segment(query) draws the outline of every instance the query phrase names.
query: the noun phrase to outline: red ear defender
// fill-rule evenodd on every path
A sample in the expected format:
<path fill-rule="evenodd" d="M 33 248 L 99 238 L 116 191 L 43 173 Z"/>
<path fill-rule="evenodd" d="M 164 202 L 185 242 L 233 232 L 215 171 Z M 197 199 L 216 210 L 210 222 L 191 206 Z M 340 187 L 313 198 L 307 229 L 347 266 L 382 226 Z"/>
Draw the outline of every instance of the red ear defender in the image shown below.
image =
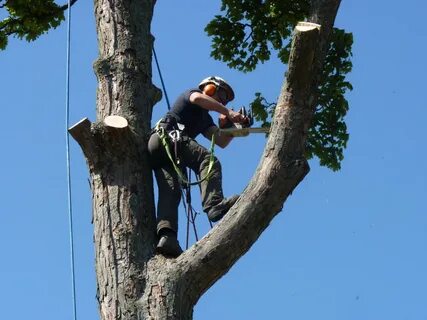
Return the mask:
<path fill-rule="evenodd" d="M 215 84 L 210 83 L 208 84 L 203 88 L 203 92 L 207 95 L 209 96 L 213 96 L 216 92 L 217 88 Z"/>

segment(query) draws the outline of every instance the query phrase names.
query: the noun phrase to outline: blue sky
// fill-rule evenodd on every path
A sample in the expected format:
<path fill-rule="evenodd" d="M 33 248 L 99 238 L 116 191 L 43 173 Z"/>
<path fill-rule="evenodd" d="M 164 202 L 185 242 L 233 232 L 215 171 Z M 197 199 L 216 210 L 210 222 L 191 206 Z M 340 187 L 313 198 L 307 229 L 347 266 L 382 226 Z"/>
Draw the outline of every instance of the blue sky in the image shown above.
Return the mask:
<path fill-rule="evenodd" d="M 310 161 L 311 171 L 286 203 L 283 210 L 247 254 L 203 296 L 195 308 L 194 319 L 234 319 L 423 320 L 427 320 L 427 218 L 426 214 L 427 176 L 425 120 L 427 116 L 425 90 L 427 31 L 424 14 L 427 6 L 422 0 L 394 1 L 362 1 L 342 2 L 336 25 L 354 33 L 354 69 L 349 77 L 355 89 L 348 95 L 350 111 L 347 117 L 350 139 L 341 170 L 336 173 L 318 166 L 316 160 Z M 65 24 L 32 44 L 12 39 L 7 50 L 0 53 L 0 103 L 3 114 L 0 130 L 2 154 L 0 164 L 2 174 L 0 210 L 0 285 L 0 304 L 3 319 L 72 319 L 70 279 L 65 157 L 65 71 L 66 35 Z M 286 69 L 275 59 L 249 74 L 239 73 L 210 58 L 210 42 L 202 29 L 219 9 L 218 1 L 157 1 L 152 29 L 170 100 L 211 73 L 221 75 L 235 87 L 236 95 L 235 106 L 248 105 L 256 91 L 261 91 L 273 102 L 278 96 Z M 97 319 L 97 312 L 90 200 L 87 169 L 80 148 L 72 141 L 72 173 L 75 232 L 77 303 L 78 319 Z M 71 124 L 87 116 L 94 120 L 96 80 L 92 68 L 97 52 L 92 1 L 80 1 L 73 7 L 71 83 Z M 224 167 L 224 188 L 226 194 L 239 193 L 245 188 L 257 165 L 265 142 L 263 136 L 253 136 L 233 141 L 229 148 L 216 151 Z M 153 121 L 161 117 L 167 108 L 164 99 L 155 106 Z M 204 234 L 208 229 L 205 216 L 199 216 L 199 231 Z M 182 209 L 180 239 L 184 243 L 184 217 Z M 155 83 L 160 86 L 157 74 L 153 69 Z M 200 209 L 197 196 L 194 203 Z"/>

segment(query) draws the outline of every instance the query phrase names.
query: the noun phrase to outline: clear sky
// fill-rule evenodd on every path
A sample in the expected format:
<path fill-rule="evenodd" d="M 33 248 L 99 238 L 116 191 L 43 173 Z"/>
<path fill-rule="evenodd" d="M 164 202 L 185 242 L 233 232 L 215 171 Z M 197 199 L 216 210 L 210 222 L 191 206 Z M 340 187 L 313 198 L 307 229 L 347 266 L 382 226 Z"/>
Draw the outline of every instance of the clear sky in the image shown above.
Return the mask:
<path fill-rule="evenodd" d="M 425 23 L 426 1 L 370 1 L 363 0 L 342 2 L 336 25 L 354 33 L 354 67 L 350 77 L 355 90 L 348 95 L 350 111 L 346 119 L 351 137 L 340 172 L 335 172 L 318 166 L 316 160 L 311 161 L 311 171 L 285 204 L 284 209 L 245 256 L 201 298 L 194 311 L 195 319 L 388 320 L 427 320 L 427 314 L 427 176 L 425 120 L 427 116 L 425 93 L 427 34 Z M 32 319 L 55 320 L 72 318 L 66 184 L 64 116 L 66 32 L 64 24 L 32 44 L 12 39 L 6 51 L 0 53 L 0 83 L 2 119 L 0 127 L 1 146 L 0 257 L 0 299 L 1 319 Z M 236 93 L 235 107 L 249 104 L 255 91 L 261 91 L 273 102 L 278 96 L 286 68 L 275 60 L 262 65 L 253 73 L 241 74 L 210 58 L 210 42 L 202 29 L 219 9 L 219 1 L 158 1 L 152 28 L 170 99 L 174 99 L 182 91 L 197 84 L 202 78 L 213 74 L 222 76 L 234 86 Z M 82 320 L 97 319 L 97 311 L 90 199 L 87 168 L 79 147 L 72 141 L 72 175 L 75 228 L 76 278 L 78 318 Z M 71 124 L 87 116 L 94 121 L 96 81 L 91 65 L 98 56 L 92 2 L 79 0 L 72 10 Z M 248 183 L 258 163 L 265 141 L 264 137 L 255 135 L 234 141 L 230 147 L 217 153 L 223 164 L 225 194 L 240 193 Z M 167 110 L 163 100 L 155 106 L 153 122 Z M 198 217 L 200 233 L 207 232 L 206 216 Z M 184 215 L 181 209 L 180 241 L 184 244 Z M 161 85 L 153 69 L 156 85 Z M 196 209 L 201 207 L 196 196 Z"/>

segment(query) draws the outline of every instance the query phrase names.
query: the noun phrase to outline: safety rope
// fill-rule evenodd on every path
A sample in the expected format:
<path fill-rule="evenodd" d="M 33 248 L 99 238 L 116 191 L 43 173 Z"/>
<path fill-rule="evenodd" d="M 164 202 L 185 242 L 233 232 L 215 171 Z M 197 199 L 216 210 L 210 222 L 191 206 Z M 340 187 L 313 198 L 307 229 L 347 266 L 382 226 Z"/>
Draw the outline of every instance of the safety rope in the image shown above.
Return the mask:
<path fill-rule="evenodd" d="M 66 84 L 65 119 L 66 158 L 67 180 L 67 199 L 68 203 L 69 235 L 70 255 L 71 281 L 72 291 L 73 313 L 73 319 L 76 320 L 77 318 L 75 279 L 75 269 L 73 227 L 73 219 L 71 185 L 70 146 L 68 129 L 69 127 L 69 119 L 70 83 L 70 58 L 71 36 L 71 2 L 72 1 L 68 0 L 67 11 L 68 9 L 67 20 L 67 33 L 66 60 Z"/>
<path fill-rule="evenodd" d="M 191 187 L 192 186 L 188 185 L 183 188 L 182 189 L 183 205 L 187 216 L 186 245 L 186 249 L 188 249 L 189 245 L 190 223 L 192 224 L 194 233 L 195 239 L 197 242 L 199 240 L 195 221 L 196 218 L 199 213 L 198 212 L 194 210 L 193 206 L 191 204 Z M 191 170 L 188 170 L 188 179 L 191 184 Z"/>
<path fill-rule="evenodd" d="M 156 54 L 154 46 L 153 45 L 153 49 L 152 49 L 155 60 L 155 61 L 159 75 L 161 82 L 163 90 L 167 104 L 168 108 L 169 111 L 171 109 L 170 104 L 167 93 L 166 88 L 162 75 L 159 62 Z"/>

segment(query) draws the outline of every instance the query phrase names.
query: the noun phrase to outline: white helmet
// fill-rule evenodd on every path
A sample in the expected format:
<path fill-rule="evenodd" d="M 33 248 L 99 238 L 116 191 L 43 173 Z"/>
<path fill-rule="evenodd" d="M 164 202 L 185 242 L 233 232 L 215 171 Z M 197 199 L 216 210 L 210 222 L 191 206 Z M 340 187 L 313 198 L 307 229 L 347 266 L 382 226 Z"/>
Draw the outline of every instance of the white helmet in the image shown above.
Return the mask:
<path fill-rule="evenodd" d="M 204 90 L 203 89 L 207 84 L 212 83 L 216 85 L 216 86 L 224 89 L 227 93 L 227 99 L 228 101 L 232 101 L 235 97 L 234 92 L 232 88 L 225 80 L 220 77 L 216 76 L 211 76 L 204 79 L 200 82 L 198 86 L 200 90 Z"/>

